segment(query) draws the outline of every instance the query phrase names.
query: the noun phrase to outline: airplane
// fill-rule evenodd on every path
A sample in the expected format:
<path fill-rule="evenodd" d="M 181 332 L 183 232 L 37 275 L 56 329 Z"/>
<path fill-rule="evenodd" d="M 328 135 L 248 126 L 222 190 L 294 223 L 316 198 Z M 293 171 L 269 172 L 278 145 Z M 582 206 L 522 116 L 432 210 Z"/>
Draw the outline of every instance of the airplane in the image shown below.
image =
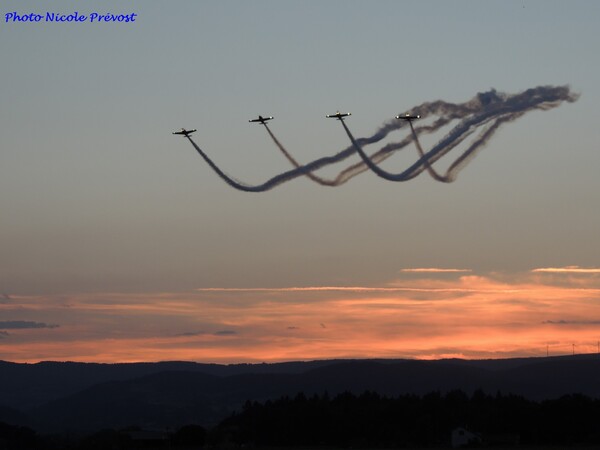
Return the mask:
<path fill-rule="evenodd" d="M 187 137 L 189 137 L 189 135 L 197 131 L 196 129 L 188 130 L 184 129 L 186 128 L 181 128 L 181 130 L 179 131 L 174 132 L 171 134 L 177 135 L 181 135 Z"/>
<path fill-rule="evenodd" d="M 259 115 L 257 119 L 253 119 L 248 121 L 256 123 L 260 122 L 263 125 L 265 125 L 267 121 L 274 119 L 274 117 L 272 116 L 264 117 L 260 115 Z"/>
<path fill-rule="evenodd" d="M 418 119 L 420 119 L 420 115 L 411 115 L 408 113 L 407 112 L 404 116 L 398 115 L 397 114 L 396 119 L 400 119 L 410 121 Z"/>
<path fill-rule="evenodd" d="M 339 120 L 344 120 L 343 117 L 346 117 L 351 115 L 351 113 L 350 112 L 346 113 L 340 113 L 338 110 L 335 114 L 327 115 L 326 114 L 326 118 L 336 118 Z"/>

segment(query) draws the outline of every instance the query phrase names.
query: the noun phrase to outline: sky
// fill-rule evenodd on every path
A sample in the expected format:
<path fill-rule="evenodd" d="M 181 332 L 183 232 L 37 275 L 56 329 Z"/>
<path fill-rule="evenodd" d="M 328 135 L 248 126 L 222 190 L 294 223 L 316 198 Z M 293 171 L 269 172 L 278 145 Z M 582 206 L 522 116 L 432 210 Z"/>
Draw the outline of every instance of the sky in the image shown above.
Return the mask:
<path fill-rule="evenodd" d="M 600 4 L 595 1 L 304 1 L 26 1 L 6 0 L 0 4 L 0 55 L 2 59 L 0 158 L 0 359 L 18 362 L 57 360 L 108 362 L 178 360 L 227 363 L 347 358 L 495 358 L 599 352 L 600 348 L 600 176 L 600 126 L 600 58 L 597 50 Z M 461 104 L 493 89 L 509 96 L 540 86 L 568 86 L 574 98 L 546 110 L 532 110 L 501 126 L 450 184 L 438 182 L 426 171 L 406 182 L 387 181 L 367 170 L 337 187 L 322 186 L 302 176 L 262 193 L 239 192 L 221 180 L 186 139 L 171 134 L 179 128 L 197 128 L 193 140 L 224 172 L 243 183 L 258 184 L 292 168 L 263 128 L 247 121 L 260 115 L 275 117 L 268 128 L 301 164 L 336 154 L 352 145 L 339 122 L 324 117 L 337 111 L 352 111 L 345 123 L 356 138 L 369 137 L 396 116 L 437 100 Z M 389 172 L 401 172 L 419 159 L 415 147 L 409 146 L 377 164 Z M 361 160 L 355 153 L 343 161 L 314 173 L 328 179 Z M 473 140 L 467 140 L 432 165 L 442 173 Z M 419 139 L 425 151 L 435 147 L 456 122 Z M 371 152 L 411 134 L 405 126 L 367 149 Z M 46 22 L 46 14 L 67 15 L 76 12 L 87 17 L 83 22 Z M 130 22 L 89 21 L 93 13 L 134 17 Z M 9 13 L 42 15 L 40 22 L 12 21 Z"/>

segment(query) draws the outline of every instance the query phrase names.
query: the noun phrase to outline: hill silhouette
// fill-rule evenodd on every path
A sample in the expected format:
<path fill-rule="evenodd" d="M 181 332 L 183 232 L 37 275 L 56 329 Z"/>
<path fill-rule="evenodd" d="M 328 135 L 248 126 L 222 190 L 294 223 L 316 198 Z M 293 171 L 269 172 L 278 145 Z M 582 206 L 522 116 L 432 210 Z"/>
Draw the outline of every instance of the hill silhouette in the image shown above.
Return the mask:
<path fill-rule="evenodd" d="M 189 423 L 213 426 L 242 407 L 246 401 L 265 401 L 302 392 L 306 395 L 335 395 L 346 392 L 357 394 L 369 391 L 388 396 L 411 394 L 422 395 L 435 391 L 444 393 L 457 389 L 469 394 L 477 390 L 494 394 L 498 391 L 522 396 L 531 400 L 545 400 L 576 393 L 600 399 L 600 357 L 594 354 L 568 357 L 469 361 L 455 359 L 431 361 L 411 360 L 337 360 L 272 364 L 221 365 L 174 362 L 127 364 L 96 364 L 48 362 L 36 364 L 19 364 L 4 362 L 0 364 L 0 413 L 4 412 L 2 421 L 19 425 L 26 424 L 41 431 L 92 430 L 133 426 L 149 428 L 176 428 Z"/>
<path fill-rule="evenodd" d="M 127 380 L 167 371 L 175 371 L 198 372 L 220 376 L 225 376 L 246 373 L 297 373 L 332 363 L 331 361 L 295 362 L 272 364 L 241 364 L 223 365 L 176 361 L 170 362 L 112 364 L 45 361 L 33 364 L 24 364 L 0 361 L 0 404 L 22 410 L 26 410 L 80 391 L 97 384 L 109 381 Z"/>

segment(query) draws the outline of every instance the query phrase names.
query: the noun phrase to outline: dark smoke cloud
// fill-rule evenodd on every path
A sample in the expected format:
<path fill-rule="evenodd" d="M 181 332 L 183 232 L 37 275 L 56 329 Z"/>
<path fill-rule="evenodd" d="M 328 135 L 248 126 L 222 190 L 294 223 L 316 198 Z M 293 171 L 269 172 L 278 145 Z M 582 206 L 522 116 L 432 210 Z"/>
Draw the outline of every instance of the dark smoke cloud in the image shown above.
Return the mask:
<path fill-rule="evenodd" d="M 557 321 L 551 320 L 547 320 L 542 322 L 542 324 L 557 325 L 600 325 L 600 320 L 555 320 Z"/>
<path fill-rule="evenodd" d="M 226 336 L 235 335 L 239 334 L 235 331 L 231 330 L 221 330 L 214 333 L 215 336 Z"/>
<path fill-rule="evenodd" d="M 414 128 L 410 121 L 411 134 L 400 141 L 389 143 L 369 156 L 362 150 L 365 146 L 374 144 L 384 139 L 389 134 L 405 125 L 403 121 L 393 120 L 385 122 L 371 137 L 355 139 L 343 120 L 342 125 L 352 144 L 351 146 L 334 155 L 320 158 L 301 166 L 278 140 L 267 126 L 265 127 L 273 141 L 295 169 L 282 172 L 261 184 L 251 185 L 242 182 L 226 174 L 203 152 L 190 136 L 186 136 L 203 159 L 225 182 L 236 189 L 248 192 L 263 192 L 301 176 L 306 176 L 315 182 L 327 186 L 339 186 L 364 171 L 371 170 L 382 178 L 391 181 L 407 181 L 426 171 L 436 180 L 442 182 L 454 181 L 459 171 L 466 166 L 489 141 L 502 124 L 516 120 L 527 112 L 535 110 L 548 110 L 556 107 L 565 102 L 575 102 L 579 96 L 571 92 L 568 86 L 540 86 L 512 95 L 499 93 L 494 90 L 478 94 L 469 101 L 459 104 L 449 103 L 441 100 L 425 103 L 410 109 L 412 113 L 421 115 L 422 118 L 436 117 L 431 124 Z M 416 146 L 420 157 L 415 163 L 400 173 L 391 173 L 380 168 L 377 164 L 413 142 Z M 480 128 L 483 128 L 472 144 L 454 160 L 444 174 L 440 174 L 433 169 L 432 164 L 447 154 Z M 323 179 L 312 172 L 325 167 L 342 161 L 357 152 L 363 161 L 345 168 L 333 179 Z M 418 140 L 418 135 L 432 133 L 455 120 L 461 121 L 428 152 L 424 152 Z"/>
<path fill-rule="evenodd" d="M 235 335 L 239 334 L 236 331 L 232 330 L 221 330 L 211 333 L 202 331 L 192 332 L 186 332 L 174 335 L 176 336 L 181 337 L 187 337 L 204 336 L 208 335 L 219 336 L 226 336 Z"/>
<path fill-rule="evenodd" d="M 50 328 L 57 328 L 59 325 L 55 325 L 37 322 L 29 321 L 0 321 L 0 329 L 27 329 Z"/>
<path fill-rule="evenodd" d="M 206 334 L 206 332 L 199 331 L 197 332 L 186 332 L 174 335 L 177 337 L 190 337 L 201 336 Z"/>

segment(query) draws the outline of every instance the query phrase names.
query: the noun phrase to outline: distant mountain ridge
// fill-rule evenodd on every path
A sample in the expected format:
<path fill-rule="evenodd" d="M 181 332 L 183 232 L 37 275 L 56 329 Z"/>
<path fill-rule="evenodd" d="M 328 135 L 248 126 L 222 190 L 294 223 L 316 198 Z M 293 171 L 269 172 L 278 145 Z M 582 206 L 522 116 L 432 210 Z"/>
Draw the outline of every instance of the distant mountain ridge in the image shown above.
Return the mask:
<path fill-rule="evenodd" d="M 246 400 L 263 401 L 284 396 L 295 396 L 299 391 L 307 395 L 327 393 L 332 395 L 347 391 L 359 394 L 369 389 L 382 395 L 393 396 L 409 393 L 421 395 L 434 391 L 462 390 L 467 393 L 479 389 L 492 394 L 498 391 L 517 394 L 533 400 L 556 398 L 567 394 L 578 393 L 600 399 L 600 355 L 579 355 L 566 357 L 495 360 L 332 360 L 267 364 L 247 364 L 223 365 L 180 362 L 105 364 L 46 362 L 35 364 L 0 363 L 0 409 L 2 421 L 10 422 L 11 412 L 15 423 L 21 424 L 25 421 L 34 428 L 47 431 L 82 430 L 86 431 L 135 425 L 147 428 L 174 428 L 190 423 L 213 425 L 240 408 Z"/>
<path fill-rule="evenodd" d="M 225 365 L 175 361 L 170 362 L 140 363 L 118 363 L 114 364 L 100 363 L 60 362 L 47 361 L 31 364 L 0 361 L 0 404 L 22 410 L 26 410 L 77 392 L 99 383 L 110 381 L 127 380 L 166 371 L 183 371 L 198 372 L 220 376 L 226 376 L 244 373 L 300 373 L 316 367 L 332 364 L 336 360 L 325 360 L 308 362 L 292 362 L 269 364 L 237 364 Z"/>

